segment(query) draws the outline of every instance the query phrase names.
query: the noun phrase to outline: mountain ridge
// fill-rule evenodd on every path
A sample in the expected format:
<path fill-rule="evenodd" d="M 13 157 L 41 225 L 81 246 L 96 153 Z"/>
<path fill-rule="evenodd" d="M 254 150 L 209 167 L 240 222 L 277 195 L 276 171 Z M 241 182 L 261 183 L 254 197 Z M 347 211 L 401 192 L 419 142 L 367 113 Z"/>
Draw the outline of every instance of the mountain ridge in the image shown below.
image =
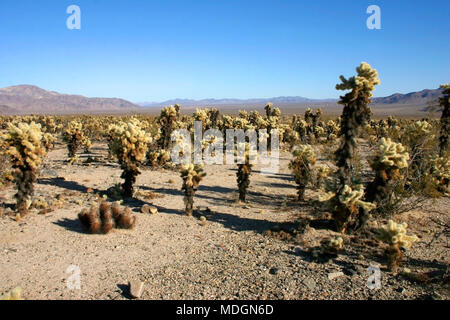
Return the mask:
<path fill-rule="evenodd" d="M 80 95 L 63 94 L 53 91 L 48 91 L 33 85 L 19 85 L 0 88 L 0 114 L 18 114 L 41 113 L 48 114 L 53 113 L 57 114 L 78 113 L 102 113 L 145 112 L 154 108 L 177 104 L 187 107 L 205 107 L 209 106 L 226 107 L 232 106 L 237 107 L 244 106 L 248 107 L 261 106 L 269 102 L 282 106 L 301 106 L 321 104 L 325 107 L 332 107 L 337 106 L 338 99 L 311 99 L 300 96 L 283 96 L 268 98 L 240 99 L 227 98 L 219 99 L 173 99 L 161 102 L 144 103 L 136 104 L 120 98 L 105 98 L 95 97 L 91 98 Z M 403 94 L 395 93 L 386 97 L 376 97 L 372 99 L 372 104 L 389 106 L 394 105 L 420 105 L 424 107 L 437 100 L 442 93 L 442 89 L 425 89 L 420 91 Z"/>

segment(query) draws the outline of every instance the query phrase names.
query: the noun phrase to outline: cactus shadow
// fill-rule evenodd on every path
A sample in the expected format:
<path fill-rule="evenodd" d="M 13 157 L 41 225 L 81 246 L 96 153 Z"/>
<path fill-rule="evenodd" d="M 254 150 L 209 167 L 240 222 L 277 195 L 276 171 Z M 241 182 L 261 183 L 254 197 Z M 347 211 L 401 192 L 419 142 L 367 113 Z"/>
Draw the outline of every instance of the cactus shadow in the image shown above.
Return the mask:
<path fill-rule="evenodd" d="M 56 177 L 57 178 L 39 178 L 37 181 L 38 184 L 49 185 L 54 186 L 65 189 L 86 193 L 88 189 L 88 187 L 82 185 L 74 181 L 68 181 L 64 179 Z M 102 191 L 98 189 L 90 188 L 96 193 L 100 192 Z"/>
<path fill-rule="evenodd" d="M 87 230 L 84 228 L 78 219 L 72 219 L 64 218 L 54 222 L 52 223 L 56 225 L 65 228 L 65 229 L 70 231 L 75 232 L 82 234 L 88 234 Z"/>
<path fill-rule="evenodd" d="M 208 221 L 214 222 L 222 224 L 226 228 L 235 231 L 240 232 L 249 231 L 253 231 L 261 234 L 267 230 L 273 228 L 280 223 L 267 220 L 262 220 L 250 218 L 244 218 L 237 215 L 232 214 L 228 213 L 212 212 L 211 214 L 206 215 Z"/>

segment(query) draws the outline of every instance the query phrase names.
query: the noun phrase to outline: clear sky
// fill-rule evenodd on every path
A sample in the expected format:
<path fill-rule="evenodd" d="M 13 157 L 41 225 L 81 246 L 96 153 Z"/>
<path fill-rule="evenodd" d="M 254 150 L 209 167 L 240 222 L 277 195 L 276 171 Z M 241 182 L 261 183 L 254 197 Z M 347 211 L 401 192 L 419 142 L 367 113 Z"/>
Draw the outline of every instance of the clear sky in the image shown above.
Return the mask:
<path fill-rule="evenodd" d="M 323 0 L 257 0 L 127 0 L 0 0 L 0 87 L 22 84 L 33 84 L 49 90 L 92 97 L 120 97 L 134 102 L 159 101 L 175 98 L 267 98 L 277 96 L 303 96 L 311 98 L 336 98 L 342 93 L 335 90 L 339 75 L 352 76 L 360 62 L 366 61 L 379 71 L 381 82 L 375 92 L 375 96 L 385 96 L 396 92 L 405 93 L 426 88 L 436 88 L 442 83 L 450 82 L 450 0 L 415 1 L 411 0 L 366 1 L 362 0 L 329 1 Z M 66 28 L 67 7 L 74 4 L 81 8 L 81 30 L 70 30 Z M 370 15 L 365 12 L 369 5 L 378 5 L 381 9 L 381 30 L 369 30 L 365 23 Z"/>

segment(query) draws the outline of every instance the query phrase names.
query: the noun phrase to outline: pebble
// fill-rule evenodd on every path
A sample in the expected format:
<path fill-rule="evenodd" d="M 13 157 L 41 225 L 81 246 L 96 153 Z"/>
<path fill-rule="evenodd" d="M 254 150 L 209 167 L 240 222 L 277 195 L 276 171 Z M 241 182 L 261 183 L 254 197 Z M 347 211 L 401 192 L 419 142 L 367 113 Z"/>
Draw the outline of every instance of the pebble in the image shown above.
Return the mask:
<path fill-rule="evenodd" d="M 277 268 L 271 268 L 269 271 L 270 274 L 275 275 L 279 272 L 279 269 Z"/>
<path fill-rule="evenodd" d="M 309 290 L 314 290 L 316 287 L 316 283 L 313 279 L 309 278 L 308 278 L 304 280 L 303 283 L 306 287 L 308 287 Z"/>
<path fill-rule="evenodd" d="M 129 281 L 129 291 L 130 295 L 134 298 L 140 298 L 142 294 L 144 286 L 144 283 L 140 281 L 136 280 L 132 280 L 134 281 Z"/>
<path fill-rule="evenodd" d="M 344 273 L 342 272 L 332 272 L 334 273 L 329 273 L 328 275 L 328 279 L 331 280 L 333 280 L 344 275 Z"/>

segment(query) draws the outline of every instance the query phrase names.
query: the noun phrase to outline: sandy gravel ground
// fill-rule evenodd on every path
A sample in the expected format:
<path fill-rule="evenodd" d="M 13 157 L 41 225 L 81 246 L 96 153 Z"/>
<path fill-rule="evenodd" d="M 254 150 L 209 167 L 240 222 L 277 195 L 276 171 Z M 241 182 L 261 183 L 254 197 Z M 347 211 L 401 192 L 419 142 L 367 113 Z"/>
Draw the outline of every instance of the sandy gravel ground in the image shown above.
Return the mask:
<path fill-rule="evenodd" d="M 372 239 L 344 236 L 345 250 L 338 257 L 327 262 L 315 261 L 307 251 L 322 239 L 336 234 L 317 223 L 307 227 L 302 234 L 291 234 L 289 227 L 297 217 L 320 218 L 321 213 L 308 203 L 300 204 L 295 202 L 295 186 L 288 169 L 288 155 L 284 153 L 279 174 L 266 176 L 259 174 L 257 165 L 251 179 L 250 193 L 246 204 L 237 204 L 235 166 L 206 166 L 207 174 L 195 196 L 195 205 L 208 220 L 203 227 L 198 218 L 183 216 L 183 198 L 179 173 L 168 170 L 153 171 L 144 167 L 136 183 L 141 195 L 125 202 L 137 214 L 137 227 L 133 230 L 115 230 L 107 235 L 92 235 L 84 232 L 76 215 L 94 199 L 94 193 L 103 191 L 121 181 L 118 165 L 113 162 L 94 162 L 89 165 L 65 165 L 66 151 L 60 144 L 47 158 L 36 188 L 36 197 L 42 196 L 52 200 L 60 194 L 65 201 L 62 207 L 44 215 L 35 212 L 18 222 L 6 211 L 0 222 L 0 295 L 20 285 L 25 299 L 129 299 L 127 284 L 129 280 L 142 280 L 145 284 L 142 299 L 449 299 L 448 271 L 449 251 L 448 234 L 439 223 L 449 223 L 450 202 L 448 198 L 431 201 L 426 205 L 426 210 L 409 212 L 396 218 L 399 222 L 408 221 L 412 231 L 420 236 L 420 241 L 405 253 L 405 266 L 420 274 L 427 273 L 428 281 L 390 274 L 386 269 L 381 245 Z M 366 285 L 369 275 L 366 268 L 371 265 L 381 266 L 381 290 L 371 290 Z M 70 265 L 80 266 L 81 274 L 81 290 L 69 290 L 66 282 L 70 274 L 65 272 Z M 8 188 L 0 191 L 0 201 L 6 206 L 13 203 L 14 189 Z M 100 159 L 106 155 L 106 145 L 94 144 L 91 157 Z M 143 204 L 155 205 L 160 213 L 153 215 L 139 213 Z M 334 272 L 343 272 L 338 278 L 331 279 Z M 313 198 L 314 192 L 308 190 L 306 195 Z"/>

